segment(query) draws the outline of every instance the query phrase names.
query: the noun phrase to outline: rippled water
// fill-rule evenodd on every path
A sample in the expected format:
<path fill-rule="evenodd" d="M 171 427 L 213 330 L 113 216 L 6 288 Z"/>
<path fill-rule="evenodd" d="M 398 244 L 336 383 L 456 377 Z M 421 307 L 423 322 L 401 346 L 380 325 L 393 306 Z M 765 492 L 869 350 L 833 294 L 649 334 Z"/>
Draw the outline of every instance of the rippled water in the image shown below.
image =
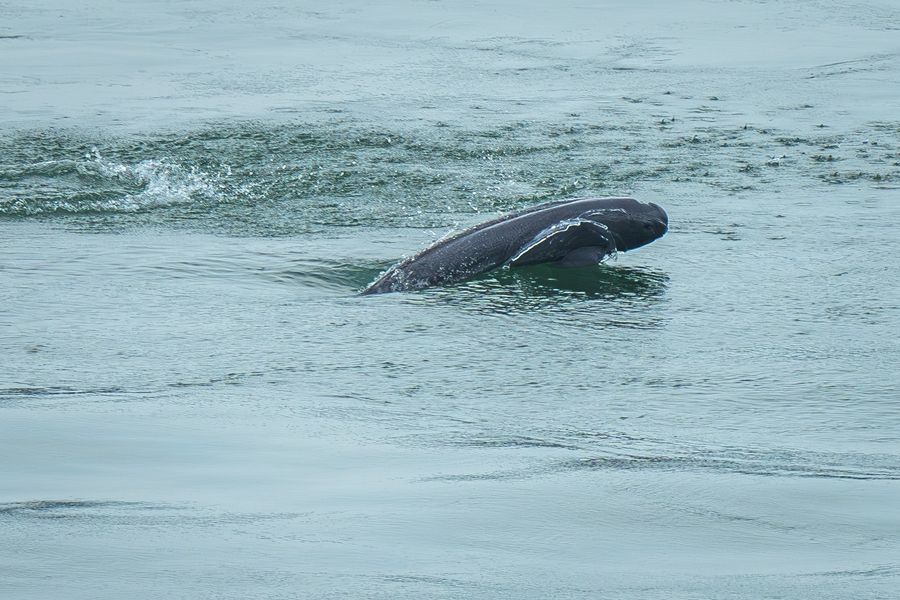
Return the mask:
<path fill-rule="evenodd" d="M 894 598 L 900 586 L 900 415 L 898 261 L 900 253 L 900 10 L 887 1 L 857 4 L 714 2 L 579 5 L 413 2 L 293 7 L 217 0 L 187 3 L 0 4 L 0 498 L 0 595 L 4 598 Z M 671 218 L 667 237 L 593 269 L 503 269 L 455 286 L 404 294 L 356 295 L 388 266 L 449 232 L 531 204 L 568 197 L 624 194 L 659 203 Z"/>

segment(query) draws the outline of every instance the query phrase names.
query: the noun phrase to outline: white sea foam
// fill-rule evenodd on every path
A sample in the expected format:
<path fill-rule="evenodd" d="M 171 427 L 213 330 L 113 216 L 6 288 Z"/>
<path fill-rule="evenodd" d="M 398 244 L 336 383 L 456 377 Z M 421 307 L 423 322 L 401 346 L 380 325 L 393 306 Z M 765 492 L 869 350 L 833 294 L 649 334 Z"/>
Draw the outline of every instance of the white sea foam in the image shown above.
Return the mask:
<path fill-rule="evenodd" d="M 0 175 L 6 179 L 19 180 L 18 193 L 8 198 L 0 197 L 0 214 L 13 215 L 37 215 L 50 213 L 135 212 L 176 205 L 217 203 L 222 197 L 222 186 L 218 176 L 206 173 L 194 166 L 183 166 L 166 159 L 149 159 L 131 164 L 104 158 L 95 148 L 81 160 L 70 159 L 45 161 L 14 167 L 0 167 Z M 67 184 L 66 179 L 80 180 L 77 186 Z"/>

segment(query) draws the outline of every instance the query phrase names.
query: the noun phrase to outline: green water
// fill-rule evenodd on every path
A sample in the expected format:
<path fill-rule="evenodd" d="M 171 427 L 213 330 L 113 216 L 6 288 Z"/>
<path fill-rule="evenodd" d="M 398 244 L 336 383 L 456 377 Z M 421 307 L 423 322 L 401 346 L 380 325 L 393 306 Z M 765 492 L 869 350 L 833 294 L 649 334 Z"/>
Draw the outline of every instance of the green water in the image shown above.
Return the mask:
<path fill-rule="evenodd" d="M 4 598 L 893 598 L 900 587 L 900 364 L 898 271 L 900 202 L 899 12 L 890 2 L 857 4 L 702 2 L 544 6 L 399 2 L 286 6 L 216 2 L 0 6 L 0 519 L 0 595 Z M 667 237 L 592 269 L 503 269 L 455 286 L 365 298 L 356 294 L 390 265 L 446 234 L 514 209 L 567 197 L 627 194 L 662 205 L 670 217 Z"/>

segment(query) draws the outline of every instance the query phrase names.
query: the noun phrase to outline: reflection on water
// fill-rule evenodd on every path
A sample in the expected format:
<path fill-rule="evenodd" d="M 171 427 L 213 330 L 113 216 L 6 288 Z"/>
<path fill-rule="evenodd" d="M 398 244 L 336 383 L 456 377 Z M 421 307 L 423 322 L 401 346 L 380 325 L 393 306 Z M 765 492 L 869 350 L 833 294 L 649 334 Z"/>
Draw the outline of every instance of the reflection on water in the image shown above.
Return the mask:
<path fill-rule="evenodd" d="M 664 297 L 668 282 L 668 275 L 656 269 L 636 267 L 624 267 L 601 264 L 593 267 L 564 269 L 548 265 L 539 265 L 515 268 L 500 268 L 458 285 L 403 294 L 403 302 L 415 304 L 443 304 L 482 314 L 512 315 L 544 311 L 551 315 L 558 308 L 590 304 L 592 311 L 598 311 L 597 305 L 611 319 L 606 323 L 613 326 L 636 327 L 653 326 L 656 317 L 645 309 Z M 572 314 L 568 312 L 559 315 L 564 321 Z"/>
<path fill-rule="evenodd" d="M 562 293 L 566 295 L 586 299 L 636 299 L 649 301 L 664 294 L 668 281 L 668 276 L 659 270 L 642 267 L 625 267 L 606 264 L 600 264 L 595 266 L 580 268 L 560 268 L 549 265 L 540 265 L 511 269 L 501 269 L 494 272 L 493 277 L 498 284 L 516 287 L 529 297 L 544 297 L 551 298 Z"/>

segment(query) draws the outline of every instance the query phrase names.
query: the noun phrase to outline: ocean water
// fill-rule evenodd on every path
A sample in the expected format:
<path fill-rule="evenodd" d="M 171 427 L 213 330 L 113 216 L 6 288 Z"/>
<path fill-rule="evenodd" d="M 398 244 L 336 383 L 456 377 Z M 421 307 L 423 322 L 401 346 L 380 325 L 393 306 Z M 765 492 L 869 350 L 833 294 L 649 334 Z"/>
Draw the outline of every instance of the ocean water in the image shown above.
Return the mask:
<path fill-rule="evenodd" d="M 895 2 L 727 1 L 553 3 L 416 1 L 305 3 L 206 1 L 97 2 L 0 2 L 0 598 L 18 600 L 127 598 L 895 599 L 900 593 L 900 8 Z M 541 201 L 626 194 L 664 206 L 671 222 L 667 237 L 593 269 L 503 269 L 451 287 L 369 297 L 356 295 L 384 269 L 447 233 Z"/>

